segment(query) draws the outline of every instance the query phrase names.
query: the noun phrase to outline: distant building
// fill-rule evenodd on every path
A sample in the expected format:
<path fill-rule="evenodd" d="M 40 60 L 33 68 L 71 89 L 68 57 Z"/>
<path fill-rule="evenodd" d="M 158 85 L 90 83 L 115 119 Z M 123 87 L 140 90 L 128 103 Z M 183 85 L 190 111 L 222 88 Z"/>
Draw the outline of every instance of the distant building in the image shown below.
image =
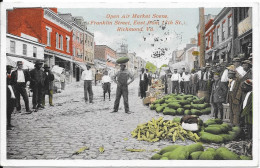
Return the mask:
<path fill-rule="evenodd" d="M 95 65 L 99 71 L 103 71 L 105 70 L 109 71 L 109 74 L 114 75 L 116 71 L 116 59 L 117 61 L 116 51 L 109 47 L 105 45 L 96 45 L 95 48 L 95 61 L 96 65 Z"/>

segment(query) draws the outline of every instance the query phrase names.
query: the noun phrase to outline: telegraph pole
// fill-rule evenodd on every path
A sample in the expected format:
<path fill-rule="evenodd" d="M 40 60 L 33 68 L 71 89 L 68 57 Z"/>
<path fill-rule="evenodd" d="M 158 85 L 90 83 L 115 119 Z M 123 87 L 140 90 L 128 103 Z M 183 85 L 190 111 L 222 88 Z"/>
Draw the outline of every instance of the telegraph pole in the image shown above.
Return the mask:
<path fill-rule="evenodd" d="M 200 7 L 199 10 L 199 14 L 200 30 L 200 67 L 204 67 L 205 65 L 205 24 L 204 11 L 204 7 Z"/>

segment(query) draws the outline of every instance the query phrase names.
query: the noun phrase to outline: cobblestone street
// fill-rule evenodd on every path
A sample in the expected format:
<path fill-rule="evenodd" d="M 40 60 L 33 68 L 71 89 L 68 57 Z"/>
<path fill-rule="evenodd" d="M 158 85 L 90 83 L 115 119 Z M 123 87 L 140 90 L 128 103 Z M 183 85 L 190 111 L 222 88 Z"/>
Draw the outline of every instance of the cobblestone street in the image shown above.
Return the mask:
<path fill-rule="evenodd" d="M 111 101 L 103 101 L 102 90 L 101 85 L 93 86 L 94 98 L 94 104 L 85 104 L 83 97 L 83 82 L 74 83 L 68 86 L 65 91 L 54 95 L 54 107 L 46 106 L 43 110 L 27 115 L 21 113 L 12 115 L 12 123 L 15 127 L 7 132 L 7 159 L 89 159 L 112 160 L 129 160 L 138 159 L 144 160 L 148 159 L 160 149 L 173 143 L 164 140 L 154 143 L 143 141 L 138 141 L 132 137 L 130 132 L 136 128 L 138 124 L 145 123 L 153 118 L 159 118 L 161 115 L 165 119 L 172 119 L 172 116 L 166 116 L 152 111 L 147 107 L 142 104 L 142 100 L 138 97 L 137 88 L 139 80 L 137 80 L 129 86 L 129 101 L 131 114 L 125 114 L 122 98 L 121 99 L 119 113 L 110 113 L 113 109 L 116 86 L 112 84 Z M 73 155 L 73 153 L 86 146 L 88 149 L 78 155 Z M 125 150 L 128 149 L 145 149 L 145 152 L 130 152 Z M 175 143 L 182 144 L 188 144 L 192 142 L 187 139 L 185 143 L 179 140 Z M 100 154 L 99 147 L 104 146 L 105 152 Z M 208 116 L 201 116 L 201 118 L 208 118 Z"/>

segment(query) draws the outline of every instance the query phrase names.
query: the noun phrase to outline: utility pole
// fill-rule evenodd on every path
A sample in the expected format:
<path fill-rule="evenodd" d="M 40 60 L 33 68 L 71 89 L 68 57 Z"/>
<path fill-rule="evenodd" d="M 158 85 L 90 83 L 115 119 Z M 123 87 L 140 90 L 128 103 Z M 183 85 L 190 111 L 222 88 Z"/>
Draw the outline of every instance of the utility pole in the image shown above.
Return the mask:
<path fill-rule="evenodd" d="M 199 14 L 200 30 L 200 67 L 204 67 L 205 65 L 205 24 L 204 11 L 204 7 L 200 7 L 199 10 Z"/>

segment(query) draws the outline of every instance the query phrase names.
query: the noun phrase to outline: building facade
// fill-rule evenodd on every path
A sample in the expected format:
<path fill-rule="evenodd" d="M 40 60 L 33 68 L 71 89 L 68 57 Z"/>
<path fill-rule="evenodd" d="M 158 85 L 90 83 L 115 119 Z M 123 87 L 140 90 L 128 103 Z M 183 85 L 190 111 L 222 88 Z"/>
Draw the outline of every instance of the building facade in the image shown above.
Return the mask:
<path fill-rule="evenodd" d="M 115 74 L 116 70 L 116 62 L 117 58 L 116 51 L 109 47 L 105 45 L 96 45 L 95 48 L 95 58 L 97 65 L 96 65 L 101 72 L 105 70 L 107 70 L 111 76 Z"/>
<path fill-rule="evenodd" d="M 233 32 L 234 45 L 233 50 L 234 54 L 232 55 L 237 56 L 242 53 L 245 56 L 243 56 L 245 59 L 249 57 L 253 50 L 252 49 L 252 8 L 250 7 L 236 7 L 238 8 L 233 8 L 234 18 L 234 27 L 238 27 L 235 29 L 233 29 L 234 34 Z"/>
<path fill-rule="evenodd" d="M 8 33 L 18 36 L 20 36 L 23 34 L 31 36 L 38 39 L 38 42 L 45 44 L 44 57 L 45 63 L 52 67 L 54 65 L 58 65 L 64 68 L 66 72 L 67 81 L 72 81 L 72 74 L 73 70 L 72 63 L 73 62 L 72 57 L 72 25 L 60 17 L 57 12 L 57 8 L 15 8 L 7 11 L 7 25 L 8 25 L 7 29 Z"/>

